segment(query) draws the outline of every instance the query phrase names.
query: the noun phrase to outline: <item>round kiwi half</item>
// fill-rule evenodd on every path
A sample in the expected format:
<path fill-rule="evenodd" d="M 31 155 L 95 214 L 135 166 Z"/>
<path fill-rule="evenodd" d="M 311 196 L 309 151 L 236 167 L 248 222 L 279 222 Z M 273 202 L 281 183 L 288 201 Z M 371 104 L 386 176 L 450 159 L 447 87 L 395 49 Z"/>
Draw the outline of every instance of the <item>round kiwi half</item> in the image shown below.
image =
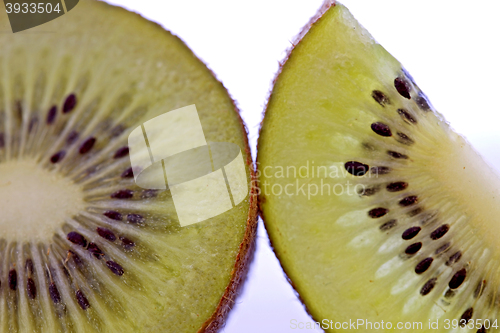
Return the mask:
<path fill-rule="evenodd" d="M 327 2 L 322 10 L 322 16 L 309 25 L 283 65 L 270 97 L 260 134 L 257 160 L 260 189 L 260 207 L 274 250 L 290 280 L 311 314 L 324 330 L 438 332 L 497 332 L 500 324 L 499 257 L 497 212 L 500 206 L 499 179 L 463 137 L 456 134 L 431 104 L 400 63 L 378 44 L 342 5 Z"/>
<path fill-rule="evenodd" d="M 256 204 L 251 192 L 240 204 L 222 214 L 198 223 L 181 228 L 170 191 L 143 189 L 135 184 L 127 140 L 130 133 L 146 121 L 175 109 L 195 103 L 206 141 L 235 143 L 243 152 L 247 182 L 251 183 L 253 174 L 245 129 L 235 106 L 222 85 L 179 39 L 157 25 L 123 9 L 94 1 L 82 1 L 70 12 L 44 25 L 23 32 L 0 34 L 0 251 L 2 258 L 0 269 L 0 332 L 177 332 L 217 331 L 233 303 L 238 284 L 242 281 L 250 257 L 256 226 Z M 3 31 L 10 30 L 6 13 L 0 15 L 0 26 Z"/>

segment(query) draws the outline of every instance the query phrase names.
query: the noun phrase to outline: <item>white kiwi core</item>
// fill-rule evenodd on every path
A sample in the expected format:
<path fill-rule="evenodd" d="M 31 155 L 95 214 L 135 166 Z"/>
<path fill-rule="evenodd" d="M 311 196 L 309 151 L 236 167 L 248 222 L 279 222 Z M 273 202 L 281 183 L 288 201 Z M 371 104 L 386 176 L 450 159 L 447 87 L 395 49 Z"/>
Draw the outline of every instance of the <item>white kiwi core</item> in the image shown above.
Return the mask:
<path fill-rule="evenodd" d="M 57 229 L 61 227 L 65 220 L 75 215 L 84 208 L 83 192 L 78 185 L 54 171 L 45 170 L 36 165 L 36 161 L 26 160 L 0 163 L 0 210 L 2 217 L 0 221 L 0 238 L 7 238 L 14 241 L 37 240 L 50 240 Z"/>

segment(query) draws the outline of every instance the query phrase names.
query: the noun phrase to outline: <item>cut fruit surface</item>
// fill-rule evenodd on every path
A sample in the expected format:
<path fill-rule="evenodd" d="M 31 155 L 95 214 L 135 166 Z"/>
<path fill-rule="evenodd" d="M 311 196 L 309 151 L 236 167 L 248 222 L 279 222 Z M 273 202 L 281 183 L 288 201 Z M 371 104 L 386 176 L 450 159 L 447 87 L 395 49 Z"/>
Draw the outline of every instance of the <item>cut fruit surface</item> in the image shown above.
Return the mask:
<path fill-rule="evenodd" d="M 260 190 L 260 207 L 271 242 L 283 268 L 309 311 L 326 331 L 335 331 L 335 324 L 364 319 L 354 327 L 360 332 L 370 331 L 495 332 L 499 330 L 500 243 L 497 236 L 500 228 L 496 218 L 500 212 L 500 179 L 461 136 L 452 131 L 442 116 L 437 112 L 400 63 L 378 44 L 341 4 L 329 2 L 323 9 L 321 18 L 308 26 L 281 69 L 270 97 L 260 134 L 257 159 Z M 429 326 L 429 320 L 440 323 L 438 329 Z M 378 324 L 369 326 L 366 321 Z"/>
<path fill-rule="evenodd" d="M 245 128 L 233 102 L 222 85 L 182 41 L 157 25 L 123 9 L 95 1 L 81 1 L 71 12 L 41 26 L 14 34 L 4 32 L 0 37 L 0 217 L 0 332 L 178 332 L 217 331 L 223 323 L 244 277 L 250 259 L 256 226 L 256 202 L 252 191 L 237 188 L 240 202 L 233 200 L 234 207 L 205 221 L 181 227 L 171 191 L 143 188 L 136 185 L 129 155 L 128 137 L 130 133 L 150 119 L 186 106 L 195 104 L 205 141 L 228 143 L 241 149 L 239 175 L 250 185 L 253 175 Z M 6 13 L 0 16 L 1 30 L 10 30 Z M 234 184 L 222 182 L 224 192 L 236 194 Z M 223 177 L 235 177 L 228 169 Z"/>

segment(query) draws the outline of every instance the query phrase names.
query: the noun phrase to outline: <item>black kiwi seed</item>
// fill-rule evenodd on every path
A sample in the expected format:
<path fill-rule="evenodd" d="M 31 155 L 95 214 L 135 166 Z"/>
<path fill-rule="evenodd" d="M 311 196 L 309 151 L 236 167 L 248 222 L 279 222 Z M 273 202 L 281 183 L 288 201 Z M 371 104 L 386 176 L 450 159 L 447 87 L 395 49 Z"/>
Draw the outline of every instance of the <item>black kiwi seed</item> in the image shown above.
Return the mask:
<path fill-rule="evenodd" d="M 405 253 L 409 255 L 412 255 L 418 252 L 422 247 L 422 243 L 420 242 L 409 245 L 405 250 Z"/>
<path fill-rule="evenodd" d="M 127 217 L 127 221 L 134 224 L 140 224 L 144 222 L 144 217 L 139 214 L 128 214 Z"/>
<path fill-rule="evenodd" d="M 115 235 L 111 230 L 99 227 L 96 230 L 99 235 L 100 236 L 105 239 L 109 240 L 109 241 L 113 242 L 116 240 L 116 236 Z"/>
<path fill-rule="evenodd" d="M 437 214 L 427 213 L 425 215 L 424 213 L 420 220 L 420 224 L 423 225 L 425 225 L 429 223 L 435 219 L 436 215 Z"/>
<path fill-rule="evenodd" d="M 369 170 L 369 166 L 365 164 L 359 162 L 353 161 L 349 161 L 344 164 L 346 171 L 355 176 L 362 176 L 366 174 Z"/>
<path fill-rule="evenodd" d="M 87 249 L 95 258 L 100 259 L 104 256 L 104 254 L 100 248 L 94 243 L 92 242 L 91 244 L 90 242 L 87 248 Z"/>
<path fill-rule="evenodd" d="M 436 248 L 435 254 L 437 255 L 442 253 L 448 250 L 449 249 L 451 244 L 448 242 L 438 248 L 437 250 Z"/>
<path fill-rule="evenodd" d="M 388 155 L 389 155 L 394 158 L 399 159 L 408 159 L 408 156 L 404 154 L 398 152 L 392 151 L 387 151 Z"/>
<path fill-rule="evenodd" d="M 455 274 L 450 281 L 449 284 L 448 283 L 450 289 L 456 289 L 460 287 L 460 286 L 464 281 L 466 277 L 467 271 L 466 273 L 466 269 L 462 269 L 455 273 Z"/>
<path fill-rule="evenodd" d="M 78 132 L 73 130 L 69 133 L 67 138 L 66 141 L 68 145 L 70 145 L 77 141 L 78 137 L 79 139 L 79 134 Z"/>
<path fill-rule="evenodd" d="M 427 281 L 421 289 L 420 292 L 421 295 L 424 296 L 430 293 L 436 284 L 437 280 L 437 278 L 431 278 L 431 279 Z"/>
<path fill-rule="evenodd" d="M 423 225 L 425 225 L 435 220 L 436 214 L 426 213 L 428 214 L 424 214 L 420 220 L 420 224 Z"/>
<path fill-rule="evenodd" d="M 56 285 L 52 282 L 49 286 L 49 293 L 52 300 L 55 304 L 56 304 L 60 303 L 61 299 L 61 298 L 60 294 Z"/>
<path fill-rule="evenodd" d="M 418 197 L 416 196 L 410 196 L 406 197 L 400 201 L 399 200 L 399 205 L 404 207 L 412 205 L 418 202 Z"/>
<path fill-rule="evenodd" d="M 409 240 L 413 238 L 418 235 L 418 234 L 421 230 L 421 228 L 417 226 L 416 227 L 412 227 L 407 229 L 403 232 L 402 237 L 405 240 Z"/>
<path fill-rule="evenodd" d="M 395 182 L 388 184 L 386 187 L 387 191 L 391 192 L 395 192 L 404 190 L 408 187 L 408 183 L 404 182 Z"/>
<path fill-rule="evenodd" d="M 86 247 L 87 245 L 87 241 L 84 236 L 83 236 L 77 232 L 72 231 L 67 234 L 67 239 L 71 242 L 77 245 L 79 245 L 83 247 Z"/>
<path fill-rule="evenodd" d="M 358 193 L 361 196 L 371 196 L 379 192 L 380 190 L 380 186 L 366 186 L 359 190 Z"/>
<path fill-rule="evenodd" d="M 8 277 L 9 288 L 14 291 L 17 289 L 17 273 L 15 269 L 11 269 L 9 272 Z"/>
<path fill-rule="evenodd" d="M 446 224 L 441 226 L 436 229 L 431 233 L 430 237 L 432 240 L 436 240 L 442 237 L 447 233 L 449 229 L 449 225 Z"/>
<path fill-rule="evenodd" d="M 123 125 L 119 124 L 118 125 L 114 127 L 111 131 L 111 137 L 117 137 L 122 134 L 125 130 L 126 129 Z"/>
<path fill-rule="evenodd" d="M 457 294 L 456 293 L 454 290 L 448 289 L 445 294 L 444 297 L 448 299 L 453 297 Z"/>
<path fill-rule="evenodd" d="M 399 94 L 404 97 L 408 99 L 411 99 L 410 92 L 411 88 L 410 85 L 405 78 L 399 77 L 397 77 L 394 81 L 394 85 Z"/>
<path fill-rule="evenodd" d="M 414 143 L 413 139 L 409 138 L 406 134 L 399 132 L 397 134 L 398 138 L 397 141 L 406 145 L 410 145 L 414 144 Z"/>
<path fill-rule="evenodd" d="M 68 252 L 68 257 L 69 255 L 78 266 L 83 266 L 84 264 L 78 255 L 74 252 L 70 250 Z"/>
<path fill-rule="evenodd" d="M 33 274 L 34 270 L 33 264 L 32 260 L 28 258 L 26 261 L 25 266 L 26 270 L 28 273 L 29 274 Z"/>
<path fill-rule="evenodd" d="M 27 289 L 26 287 L 27 293 L 30 299 L 35 299 L 37 294 L 36 287 L 34 280 L 32 278 L 28 278 L 27 281 Z"/>
<path fill-rule="evenodd" d="M 389 212 L 389 210 L 385 208 L 379 207 L 380 208 L 375 208 L 369 211 L 368 214 L 371 218 L 379 218 L 385 215 Z"/>
<path fill-rule="evenodd" d="M 487 333 L 487 331 L 484 325 L 483 324 L 479 330 L 478 329 L 476 333 Z"/>
<path fill-rule="evenodd" d="M 71 112 L 75 107 L 77 102 L 76 95 L 74 94 L 70 94 L 66 99 L 63 106 L 63 110 L 62 110 L 64 114 Z"/>
<path fill-rule="evenodd" d="M 63 159 L 65 157 L 66 153 L 63 149 L 62 151 L 60 151 L 51 156 L 50 160 L 53 164 L 57 163 Z"/>
<path fill-rule="evenodd" d="M 56 119 L 57 113 L 57 105 L 56 107 L 55 105 L 51 107 L 48 112 L 47 115 L 46 123 L 49 125 L 54 123 Z"/>
<path fill-rule="evenodd" d="M 445 297 L 448 301 L 449 300 L 454 297 L 458 293 L 455 290 L 447 289 L 445 293 L 444 294 L 444 299 Z"/>
<path fill-rule="evenodd" d="M 122 214 L 116 211 L 114 211 L 110 210 L 103 213 L 103 215 L 113 220 L 120 221 L 124 220 Z"/>
<path fill-rule="evenodd" d="M 415 273 L 417 274 L 421 274 L 425 272 L 431 265 L 434 259 L 430 257 L 424 259 L 416 265 L 415 269 Z"/>
<path fill-rule="evenodd" d="M 121 148 L 117 150 L 114 156 L 114 159 L 118 159 L 126 156 L 129 155 L 129 147 L 127 146 L 123 147 L 121 147 Z"/>
<path fill-rule="evenodd" d="M 460 325 L 461 327 L 465 327 L 468 322 L 472 319 L 473 313 L 474 311 L 472 307 L 468 309 L 462 314 L 462 315 L 460 319 Z"/>
<path fill-rule="evenodd" d="M 378 90 L 373 90 L 372 92 L 372 96 L 374 100 L 382 106 L 385 107 L 385 105 L 390 104 L 391 104 L 390 99 L 382 92 Z"/>
<path fill-rule="evenodd" d="M 414 116 L 411 115 L 407 110 L 403 109 L 398 109 L 397 111 L 401 118 L 407 122 L 412 124 L 416 124 L 417 122 L 417 121 Z"/>
<path fill-rule="evenodd" d="M 380 230 L 382 231 L 386 231 L 396 226 L 397 224 L 397 220 L 393 219 L 385 223 L 380 226 Z"/>
<path fill-rule="evenodd" d="M 408 212 L 407 214 L 410 218 L 411 217 L 415 216 L 419 214 L 423 211 L 423 209 L 419 207 L 420 208 L 417 208 Z"/>
<path fill-rule="evenodd" d="M 124 274 L 124 270 L 121 265 L 113 261 L 107 261 L 106 264 L 109 269 L 116 275 L 121 276 Z"/>
<path fill-rule="evenodd" d="M 81 155 L 88 153 L 93 147 L 96 141 L 97 140 L 93 137 L 91 137 L 84 141 L 80 147 L 79 152 Z"/>
<path fill-rule="evenodd" d="M 376 149 L 377 148 L 373 145 L 367 142 L 363 142 L 362 145 L 363 148 L 368 151 L 375 151 Z"/>
<path fill-rule="evenodd" d="M 125 190 L 119 190 L 111 194 L 111 198 L 118 199 L 128 199 L 133 197 L 133 191 L 128 189 L 123 189 Z"/>
<path fill-rule="evenodd" d="M 452 255 L 450 257 L 445 264 L 448 266 L 450 266 L 457 262 L 461 258 L 462 254 L 461 251 L 457 251 Z"/>
<path fill-rule="evenodd" d="M 5 142 L 4 133 L 0 133 L 0 148 L 6 147 L 5 146 Z"/>
<path fill-rule="evenodd" d="M 134 176 L 133 171 L 131 166 L 130 168 L 129 168 L 124 171 L 123 172 L 120 177 L 123 178 L 132 178 Z"/>
<path fill-rule="evenodd" d="M 371 129 L 377 134 L 384 137 L 388 137 L 392 136 L 392 133 L 388 125 L 385 124 L 380 122 L 376 122 L 371 124 Z"/>
<path fill-rule="evenodd" d="M 121 238 L 120 238 L 122 242 L 122 246 L 126 249 L 128 250 L 132 249 L 135 245 L 135 243 L 131 240 L 127 238 L 123 237 Z"/>
<path fill-rule="evenodd" d="M 391 169 L 391 168 L 383 166 L 378 166 L 380 167 L 375 167 L 371 168 L 371 174 L 378 175 L 384 175 L 390 173 Z"/>
<path fill-rule="evenodd" d="M 83 310 L 85 310 L 89 308 L 90 306 L 90 304 L 83 292 L 79 289 L 76 292 L 76 298 L 78 303 Z"/>
<path fill-rule="evenodd" d="M 416 103 L 419 108 L 424 111 L 429 111 L 430 109 L 430 107 L 428 103 L 426 98 L 421 95 L 419 95 L 415 100 Z"/>

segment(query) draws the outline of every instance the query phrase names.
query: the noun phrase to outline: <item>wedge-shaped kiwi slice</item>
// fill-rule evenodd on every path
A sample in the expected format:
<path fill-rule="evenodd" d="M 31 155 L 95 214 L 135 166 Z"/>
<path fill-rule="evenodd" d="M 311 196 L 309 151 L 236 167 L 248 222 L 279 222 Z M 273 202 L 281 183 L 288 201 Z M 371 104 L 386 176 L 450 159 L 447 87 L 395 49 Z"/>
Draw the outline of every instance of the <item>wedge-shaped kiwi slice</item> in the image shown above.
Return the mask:
<path fill-rule="evenodd" d="M 313 317 L 328 331 L 347 327 L 342 323 L 357 322 L 350 328 L 361 332 L 392 327 L 393 331 L 446 331 L 498 332 L 500 302 L 499 231 L 500 181 L 464 138 L 455 133 L 431 104 L 400 63 L 378 44 L 341 4 L 325 4 L 322 17 L 307 27 L 307 31 L 291 52 L 276 81 L 268 105 L 259 140 L 258 158 L 261 210 L 273 247 L 286 273 Z M 439 329 L 429 328 L 429 319 L 435 328 L 437 320 Z M 475 322 L 462 328 L 469 319 Z"/>
<path fill-rule="evenodd" d="M 157 25 L 123 9 L 92 1 L 81 1 L 76 7 L 61 17 L 39 27 L 15 34 L 2 33 L 0 37 L 0 212 L 0 332 L 180 332 L 217 331 L 233 303 L 237 285 L 241 282 L 248 262 L 255 229 L 255 204 L 250 193 L 235 207 L 202 222 L 181 227 L 170 190 L 142 188 L 136 185 L 129 155 L 128 138 L 130 133 L 147 121 L 170 111 L 195 104 L 206 142 L 233 143 L 242 151 L 248 185 L 252 177 L 245 129 L 233 103 L 222 85 L 179 39 Z M 10 30 L 5 12 L 0 21 L 2 31 Z"/>

